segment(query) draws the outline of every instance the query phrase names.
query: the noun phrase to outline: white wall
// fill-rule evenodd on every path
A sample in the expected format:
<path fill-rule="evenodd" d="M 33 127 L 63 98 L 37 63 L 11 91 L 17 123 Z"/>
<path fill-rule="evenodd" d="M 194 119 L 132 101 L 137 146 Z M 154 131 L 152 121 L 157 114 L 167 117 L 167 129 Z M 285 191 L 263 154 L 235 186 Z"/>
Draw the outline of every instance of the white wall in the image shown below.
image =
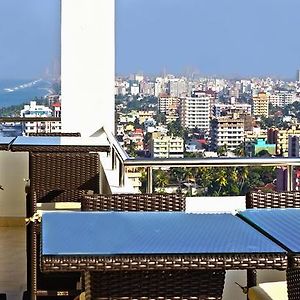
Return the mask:
<path fill-rule="evenodd" d="M 73 132 L 77 131 L 81 132 L 82 136 L 90 136 L 104 125 L 113 132 L 115 123 L 114 118 L 114 103 L 115 39 L 114 0 L 62 0 L 61 9 L 62 18 L 61 31 L 61 71 L 62 93 L 62 130 L 65 132 Z"/>

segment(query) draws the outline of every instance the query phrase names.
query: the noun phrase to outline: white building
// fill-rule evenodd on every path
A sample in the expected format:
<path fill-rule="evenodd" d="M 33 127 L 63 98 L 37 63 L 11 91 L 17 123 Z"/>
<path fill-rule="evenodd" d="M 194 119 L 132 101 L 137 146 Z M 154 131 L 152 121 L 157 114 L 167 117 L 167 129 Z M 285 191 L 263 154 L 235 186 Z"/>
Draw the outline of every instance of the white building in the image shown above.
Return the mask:
<path fill-rule="evenodd" d="M 212 121 L 211 146 L 212 150 L 216 151 L 218 147 L 226 146 L 228 151 L 234 151 L 244 140 L 244 120 L 233 115 L 232 117 L 221 117 L 217 118 Z"/>
<path fill-rule="evenodd" d="M 27 136 L 29 133 L 48 132 L 60 132 L 61 130 L 61 126 L 60 122 L 38 121 L 35 121 L 31 122 L 26 122 L 25 125 L 24 132 Z M 30 105 L 24 105 L 24 109 L 21 110 L 20 115 L 22 117 L 30 118 L 39 117 L 43 117 L 47 118 L 52 116 L 52 111 L 49 107 L 42 105 L 38 105 L 37 106 L 36 101 L 30 101 Z M 57 116 L 60 116 L 60 105 L 59 108 L 56 105 L 55 110 Z"/>
<path fill-rule="evenodd" d="M 283 107 L 286 105 L 291 104 L 297 100 L 296 94 L 295 92 L 283 91 L 277 91 L 274 93 L 270 94 L 269 99 L 270 103 L 274 106 Z"/>
<path fill-rule="evenodd" d="M 183 158 L 184 156 L 184 142 L 183 138 L 179 137 L 175 137 L 167 136 L 162 135 L 153 133 L 151 140 L 150 138 L 149 148 L 151 156 L 151 157 L 156 158 Z"/>
<path fill-rule="evenodd" d="M 181 98 L 181 123 L 183 127 L 190 128 L 198 128 L 204 130 L 208 130 L 210 126 L 211 102 L 211 97 L 204 92 L 198 92 L 194 93 L 192 97 L 185 97 Z"/>
<path fill-rule="evenodd" d="M 176 97 L 172 97 L 168 95 L 162 95 L 158 98 L 158 102 L 159 110 L 160 112 L 165 114 L 166 118 L 166 122 L 167 124 L 178 119 L 179 117 L 179 111 L 180 103 L 180 99 Z"/>
<path fill-rule="evenodd" d="M 138 95 L 139 93 L 139 84 L 135 83 L 133 83 L 132 85 L 131 83 L 130 90 L 130 94 L 133 95 Z"/>
<path fill-rule="evenodd" d="M 154 91 L 154 95 L 157 97 L 162 93 L 164 93 L 165 92 L 164 79 L 160 77 L 157 77 L 155 81 Z"/>

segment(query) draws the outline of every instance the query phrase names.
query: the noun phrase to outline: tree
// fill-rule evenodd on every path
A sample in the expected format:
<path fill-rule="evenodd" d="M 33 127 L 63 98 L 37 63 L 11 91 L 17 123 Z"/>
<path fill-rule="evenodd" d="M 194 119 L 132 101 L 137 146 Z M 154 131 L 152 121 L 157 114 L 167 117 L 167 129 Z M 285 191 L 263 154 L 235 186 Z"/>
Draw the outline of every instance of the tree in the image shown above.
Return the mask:
<path fill-rule="evenodd" d="M 167 172 L 160 169 L 156 170 L 154 170 L 154 183 L 159 189 L 160 187 L 160 191 L 164 191 L 164 189 L 169 183 L 169 176 Z"/>
<path fill-rule="evenodd" d="M 219 187 L 217 194 L 218 195 L 220 195 L 220 193 L 223 187 L 224 189 L 228 183 L 227 176 L 226 172 L 224 168 L 221 168 L 219 172 L 217 174 L 216 182 L 218 183 Z"/>
<path fill-rule="evenodd" d="M 131 157 L 136 157 L 137 155 L 136 151 L 137 147 L 136 143 L 132 141 L 130 141 L 130 143 L 127 147 L 127 151 L 126 149 L 127 154 Z"/>
<path fill-rule="evenodd" d="M 217 148 L 217 152 L 218 156 L 227 156 L 228 151 L 227 146 L 225 143 L 224 145 L 220 146 Z"/>
<path fill-rule="evenodd" d="M 235 154 L 240 157 L 245 157 L 246 155 L 245 147 L 245 143 L 243 142 L 239 145 L 238 145 L 234 151 Z"/>

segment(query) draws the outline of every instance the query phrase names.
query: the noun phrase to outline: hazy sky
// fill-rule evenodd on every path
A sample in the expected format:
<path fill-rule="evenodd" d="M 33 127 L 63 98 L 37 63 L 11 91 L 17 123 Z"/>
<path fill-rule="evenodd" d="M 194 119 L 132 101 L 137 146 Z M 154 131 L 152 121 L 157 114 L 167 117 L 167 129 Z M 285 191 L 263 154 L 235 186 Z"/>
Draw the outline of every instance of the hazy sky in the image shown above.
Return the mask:
<path fill-rule="evenodd" d="M 300 0 L 116 0 L 116 73 L 126 74 L 141 71 L 145 73 L 161 73 L 164 69 L 168 72 L 179 73 L 190 71 L 197 71 L 201 74 L 234 76 L 271 75 L 286 78 L 293 78 L 300 65 Z M 51 69 L 59 61 L 60 45 L 60 0 L 0 0 L 0 78 L 36 78 L 44 75 L 47 69 Z"/>
<path fill-rule="evenodd" d="M 34 79 L 44 75 L 47 68 L 51 69 L 53 65 L 58 62 L 60 55 L 60 0 L 0 0 L 0 79 Z"/>
<path fill-rule="evenodd" d="M 121 74 L 132 73 L 139 71 L 147 73 L 159 73 L 164 69 L 168 72 L 180 73 L 189 70 L 197 70 L 200 74 L 233 76 L 240 75 L 244 76 L 259 75 L 273 75 L 285 78 L 293 78 L 296 74 L 296 69 L 300 68 L 300 0 L 116 0 L 116 71 Z"/>

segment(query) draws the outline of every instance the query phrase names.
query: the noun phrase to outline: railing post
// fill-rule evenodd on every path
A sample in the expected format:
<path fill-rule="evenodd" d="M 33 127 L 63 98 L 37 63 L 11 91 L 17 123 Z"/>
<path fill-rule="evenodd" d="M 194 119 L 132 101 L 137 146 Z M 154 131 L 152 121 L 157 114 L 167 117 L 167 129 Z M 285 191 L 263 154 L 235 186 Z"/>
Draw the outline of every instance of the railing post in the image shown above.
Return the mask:
<path fill-rule="evenodd" d="M 112 147 L 111 155 L 112 161 L 112 169 L 113 171 L 116 167 L 116 154 L 115 149 L 116 148 Z"/>
<path fill-rule="evenodd" d="M 122 187 L 125 185 L 125 169 L 123 163 L 124 162 L 121 162 L 120 158 L 119 161 L 119 186 Z"/>
<path fill-rule="evenodd" d="M 149 166 L 146 168 L 147 176 L 147 183 L 146 192 L 148 193 L 152 193 L 153 191 L 153 168 Z"/>
<path fill-rule="evenodd" d="M 294 180 L 293 171 L 293 167 L 292 165 L 288 165 L 287 168 L 287 191 L 289 191 L 293 190 L 293 178 Z"/>

